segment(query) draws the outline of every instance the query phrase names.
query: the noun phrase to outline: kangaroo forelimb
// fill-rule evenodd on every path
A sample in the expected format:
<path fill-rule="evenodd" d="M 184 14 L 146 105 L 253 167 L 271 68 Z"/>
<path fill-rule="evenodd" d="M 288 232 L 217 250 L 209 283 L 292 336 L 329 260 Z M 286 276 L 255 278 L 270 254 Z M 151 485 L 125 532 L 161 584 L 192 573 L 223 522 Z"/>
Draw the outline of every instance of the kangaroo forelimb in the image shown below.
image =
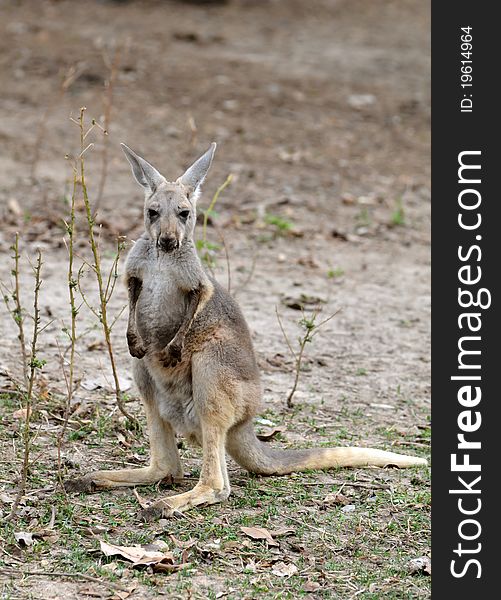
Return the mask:
<path fill-rule="evenodd" d="M 127 341 L 130 354 L 134 357 L 139 359 L 144 357 L 146 353 L 146 349 L 140 336 L 137 330 L 136 319 L 136 306 L 142 287 L 142 281 L 138 278 L 134 277 L 130 277 L 128 281 L 129 319 L 128 317 L 127 337 Z"/>
<path fill-rule="evenodd" d="M 183 348 L 186 335 L 191 325 L 205 295 L 206 288 L 202 283 L 198 287 L 188 292 L 188 304 L 184 318 L 175 336 L 161 352 L 159 358 L 165 367 L 169 367 L 174 366 L 181 361 Z"/>

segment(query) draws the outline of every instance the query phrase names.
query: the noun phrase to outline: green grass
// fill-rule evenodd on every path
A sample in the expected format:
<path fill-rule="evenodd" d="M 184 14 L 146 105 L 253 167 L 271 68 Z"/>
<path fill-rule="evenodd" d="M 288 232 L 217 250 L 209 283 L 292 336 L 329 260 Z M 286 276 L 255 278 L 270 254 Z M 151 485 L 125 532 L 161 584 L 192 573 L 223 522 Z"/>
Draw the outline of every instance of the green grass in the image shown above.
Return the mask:
<path fill-rule="evenodd" d="M 430 495 L 427 469 L 392 470 L 362 469 L 315 472 L 279 477 L 255 477 L 229 464 L 233 493 L 226 503 L 200 508 L 166 522 L 143 523 L 138 517 L 139 505 L 131 489 L 67 496 L 56 487 L 54 437 L 39 436 L 32 451 L 39 456 L 30 469 L 29 489 L 43 490 L 25 499 L 19 519 L 1 528 L 1 542 L 7 553 L 20 557 L 15 570 L 42 570 L 88 574 L 107 585 L 138 586 L 140 597 L 153 598 L 161 592 L 169 597 L 211 598 L 225 592 L 227 598 L 352 598 L 354 591 L 361 591 L 356 598 L 428 598 L 429 578 L 407 572 L 408 560 L 429 552 L 429 521 Z M 412 436 L 404 437 L 389 426 L 372 424 L 361 407 L 351 408 L 347 400 L 326 422 L 325 405 L 304 404 L 285 414 L 272 408 L 260 415 L 276 424 L 285 423 L 288 429 L 271 443 L 274 447 L 289 445 L 294 438 L 296 447 L 360 444 L 360 427 L 369 425 L 382 442 L 378 446 L 393 449 L 392 443 L 404 440 L 412 444 Z M 120 461 L 134 455 L 147 461 L 147 446 L 143 437 L 129 438 L 132 447 L 125 449 L 116 445 L 116 431 L 124 431 L 121 425 L 106 417 L 103 410 L 95 410 L 92 416 L 70 424 L 67 450 L 76 451 L 88 461 L 80 468 L 65 465 L 66 478 L 92 468 L 120 468 Z M 164 541 L 180 564 L 184 555 L 189 565 L 172 574 L 153 573 L 145 568 L 133 568 L 123 559 L 102 555 L 98 540 L 125 546 Z M 14 495 L 16 486 L 5 483 L 15 480 L 21 453 L 13 454 L 9 428 L 12 412 L 19 407 L 13 395 L 0 395 L 0 405 L 7 426 L 0 431 L 0 441 L 10 448 L 1 467 L 2 492 Z M 193 479 L 173 489 L 162 485 L 145 486 L 137 491 L 149 501 L 193 487 L 200 468 L 200 451 L 187 447 L 182 452 L 186 470 Z M 263 527 L 271 531 L 287 527 L 293 530 L 292 534 L 277 538 L 279 548 L 269 547 L 265 541 L 251 539 L 241 532 L 242 527 Z M 15 543 L 15 531 L 39 531 L 47 528 L 55 509 L 53 535 L 39 540 L 31 547 L 22 549 Z M 342 505 L 325 505 L 324 498 L 339 491 L 356 510 L 344 513 Z M 289 577 L 278 577 L 271 572 L 279 561 L 295 565 L 298 572 Z M 417 448 L 407 448 L 403 451 L 426 456 L 430 429 L 424 428 Z M 176 546 L 172 539 L 196 543 L 186 551 Z M 7 554 L 0 555 L 0 566 L 10 567 Z M 103 533 L 89 533 L 91 527 L 102 526 Z M 9 583 L 0 588 L 8 598 Z M 39 414 L 33 427 L 43 422 Z M 312 595 L 307 586 L 318 586 Z"/>

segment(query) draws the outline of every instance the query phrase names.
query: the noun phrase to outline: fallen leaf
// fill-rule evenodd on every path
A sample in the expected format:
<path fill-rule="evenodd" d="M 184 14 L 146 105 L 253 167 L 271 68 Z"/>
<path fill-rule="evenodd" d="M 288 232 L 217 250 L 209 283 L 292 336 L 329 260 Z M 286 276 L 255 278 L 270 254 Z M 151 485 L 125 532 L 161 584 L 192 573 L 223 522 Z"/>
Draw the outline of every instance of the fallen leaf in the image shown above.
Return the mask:
<path fill-rule="evenodd" d="M 22 408 L 17 410 L 12 413 L 12 417 L 16 419 L 22 420 L 26 420 L 28 412 L 27 408 Z"/>
<path fill-rule="evenodd" d="M 166 562 L 173 564 L 174 560 L 172 552 L 161 551 L 154 549 L 154 545 L 149 546 L 150 549 L 137 545 L 129 547 L 114 545 L 100 540 L 101 551 L 107 556 L 114 556 L 118 555 L 132 562 L 133 566 L 144 565 L 155 565 Z"/>
<path fill-rule="evenodd" d="M 22 216 L 23 212 L 21 208 L 17 199 L 12 197 L 7 200 L 7 207 L 9 211 L 13 214 L 18 217 Z"/>
<path fill-rule="evenodd" d="M 295 529 L 286 527 L 282 527 L 275 530 L 270 531 L 271 536 L 275 538 L 276 537 L 286 536 L 295 534 Z"/>
<path fill-rule="evenodd" d="M 257 540 L 262 539 L 266 540 L 270 546 L 279 546 L 278 542 L 274 540 L 271 534 L 267 529 L 259 527 L 240 527 L 241 531 L 248 536 L 252 538 Z"/>
<path fill-rule="evenodd" d="M 349 499 L 342 494 L 337 492 L 333 493 L 329 493 L 323 498 L 322 504 L 327 505 L 340 505 L 344 506 L 349 505 Z"/>
<path fill-rule="evenodd" d="M 307 592 L 307 593 L 316 591 L 321 587 L 319 583 L 314 581 L 307 581 L 303 586 L 303 591 Z"/>
<path fill-rule="evenodd" d="M 94 379 L 85 379 L 87 380 L 82 380 L 80 384 L 82 388 L 83 388 L 88 391 L 93 391 L 98 389 L 101 387 L 101 383 L 98 380 Z"/>
<path fill-rule="evenodd" d="M 5 504 L 13 504 L 15 499 L 7 494 L 5 493 L 0 493 L 0 501 Z"/>
<path fill-rule="evenodd" d="M 273 574 L 279 577 L 289 577 L 295 574 L 298 570 L 295 565 L 291 563 L 287 564 L 281 561 L 275 564 L 272 570 L 272 574 Z"/>
<path fill-rule="evenodd" d="M 142 509 L 145 509 L 149 507 L 150 503 L 150 502 L 145 499 L 137 492 L 136 487 L 135 489 L 134 487 L 133 492 L 138 502 Z"/>
<path fill-rule="evenodd" d="M 102 598 L 104 597 L 102 592 L 93 588 L 89 587 L 79 587 L 78 590 L 79 595 L 96 598 Z"/>
<path fill-rule="evenodd" d="M 126 591 L 116 591 L 114 595 L 111 600 L 125 600 L 131 596 L 136 588 L 136 586 L 135 586 Z"/>
<path fill-rule="evenodd" d="M 189 540 L 185 541 L 180 540 L 176 538 L 173 534 L 170 534 L 169 537 L 176 547 L 186 549 L 191 547 L 195 545 L 196 544 L 196 540 L 190 538 Z"/>
<path fill-rule="evenodd" d="M 268 441 L 272 439 L 278 434 L 283 432 L 287 430 L 286 426 L 282 425 L 266 431 L 256 434 L 258 439 L 262 441 Z"/>
<path fill-rule="evenodd" d="M 273 427 L 275 426 L 275 423 L 267 419 L 259 417 L 257 417 L 256 419 L 255 417 L 255 422 L 260 425 L 268 426 Z"/>
<path fill-rule="evenodd" d="M 431 575 L 431 561 L 429 557 L 425 556 L 421 556 L 413 559 L 408 562 L 408 569 L 411 574 L 424 573 L 422 574 Z"/>
<path fill-rule="evenodd" d="M 34 542 L 33 535 L 32 533 L 28 532 L 16 532 L 15 531 L 14 536 L 19 545 L 25 547 L 32 546 Z"/>

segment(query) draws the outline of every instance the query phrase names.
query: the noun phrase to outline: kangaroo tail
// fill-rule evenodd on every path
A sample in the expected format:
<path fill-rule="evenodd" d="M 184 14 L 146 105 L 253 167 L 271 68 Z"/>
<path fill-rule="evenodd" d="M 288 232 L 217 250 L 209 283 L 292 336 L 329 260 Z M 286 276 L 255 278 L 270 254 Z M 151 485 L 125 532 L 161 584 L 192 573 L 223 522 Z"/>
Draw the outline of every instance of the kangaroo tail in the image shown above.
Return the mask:
<path fill-rule="evenodd" d="M 369 448 L 353 447 L 318 448 L 306 449 L 290 449 L 284 450 L 272 448 L 257 438 L 252 424 L 248 422 L 234 428 L 229 432 L 227 440 L 227 450 L 235 461 L 250 472 L 265 475 L 280 475 L 312 469 L 323 469 L 344 467 L 387 466 L 408 467 L 427 464 L 426 459 Z"/>

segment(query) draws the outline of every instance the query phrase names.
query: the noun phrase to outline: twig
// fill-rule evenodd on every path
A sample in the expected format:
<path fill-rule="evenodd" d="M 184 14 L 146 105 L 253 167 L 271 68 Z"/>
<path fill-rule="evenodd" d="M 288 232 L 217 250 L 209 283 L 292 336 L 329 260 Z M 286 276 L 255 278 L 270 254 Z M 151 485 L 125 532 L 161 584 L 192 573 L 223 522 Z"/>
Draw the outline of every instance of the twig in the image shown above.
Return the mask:
<path fill-rule="evenodd" d="M 64 491 L 62 472 L 62 468 L 61 453 L 63 440 L 67 429 L 73 392 L 74 380 L 74 370 L 76 343 L 77 336 L 76 331 L 76 320 L 78 312 L 75 299 L 75 290 L 78 284 L 74 276 L 73 268 L 74 260 L 75 218 L 75 211 L 77 184 L 77 172 L 76 165 L 73 169 L 73 188 L 71 200 L 70 217 L 69 223 L 65 223 L 68 236 L 68 263 L 67 280 L 70 304 L 70 317 L 71 327 L 68 333 L 70 340 L 70 345 L 69 370 L 67 374 L 64 364 L 64 355 L 60 350 L 61 363 L 61 367 L 65 381 L 67 391 L 64 409 L 64 420 L 57 439 L 57 453 L 58 477 L 61 489 Z"/>
<path fill-rule="evenodd" d="M 32 410 L 33 390 L 35 380 L 36 370 L 42 367 L 44 363 L 37 358 L 37 347 L 38 337 L 40 329 L 39 291 L 42 283 L 41 276 L 42 258 L 40 249 L 38 250 L 36 264 L 33 268 L 35 276 L 34 299 L 34 309 L 33 318 L 34 322 L 31 343 L 31 354 L 29 364 L 28 384 L 25 399 L 26 415 L 23 432 L 23 438 L 24 448 L 21 475 L 18 491 L 10 512 L 5 521 L 9 522 L 14 518 L 17 508 L 26 488 L 29 464 L 30 448 L 30 426 Z"/>
<path fill-rule="evenodd" d="M 221 193 L 231 182 L 233 178 L 233 174 L 229 174 L 223 184 L 219 186 L 214 195 L 208 208 L 204 211 L 204 215 L 202 231 L 202 238 L 204 242 L 206 242 L 207 236 L 207 229 L 208 219 Z"/>
<path fill-rule="evenodd" d="M 94 209 L 94 217 L 100 208 L 107 177 L 109 159 L 108 155 L 109 143 L 109 134 L 110 130 L 113 101 L 113 92 L 119 68 L 121 55 L 121 48 L 115 48 L 111 63 L 106 55 L 103 55 L 103 59 L 109 70 L 109 77 L 104 81 L 105 91 L 103 102 L 104 106 L 103 125 L 104 135 L 100 179 Z"/>
<path fill-rule="evenodd" d="M 333 318 L 341 310 L 339 309 L 318 324 L 314 323 L 319 312 L 315 312 L 309 319 L 302 308 L 302 318 L 298 324 L 304 328 L 304 332 L 303 336 L 298 338 L 299 348 L 297 352 L 293 349 L 287 334 L 284 328 L 278 310 L 276 306 L 276 313 L 280 328 L 289 349 L 295 361 L 295 376 L 292 389 L 290 391 L 286 401 L 288 409 L 293 406 L 292 399 L 297 389 L 300 376 L 303 357 L 307 343 L 310 343 L 321 327 Z"/>
<path fill-rule="evenodd" d="M 16 231 L 14 243 L 10 248 L 14 253 L 12 257 L 14 261 L 14 267 L 12 271 L 14 278 L 14 290 L 9 290 L 6 285 L 0 282 L 1 285 L 4 290 L 4 301 L 7 309 L 18 329 L 18 336 L 21 354 L 24 386 L 26 390 L 28 386 L 28 360 L 26 350 L 24 327 L 24 319 L 20 294 L 19 265 L 19 233 Z M 9 302 L 11 298 L 15 306 L 11 309 Z"/>
<path fill-rule="evenodd" d="M 137 420 L 133 416 L 129 414 L 124 405 L 115 360 L 111 338 L 111 329 L 108 323 L 107 306 L 109 299 L 107 295 L 101 268 L 101 260 L 99 248 L 95 238 L 94 227 L 95 223 L 86 186 L 85 173 L 85 167 L 83 155 L 84 141 L 89 130 L 85 131 L 84 118 L 85 108 L 81 108 L 78 123 L 80 131 L 80 145 L 83 150 L 78 159 L 80 174 L 80 182 L 82 189 L 88 227 L 88 234 L 94 261 L 92 267 L 94 271 L 98 286 L 100 307 L 99 317 L 102 327 L 104 335 L 115 388 L 115 394 L 117 405 L 120 411 L 134 426 L 139 427 Z M 91 126 L 95 126 L 95 121 L 93 121 Z M 82 296 L 87 305 L 84 295 Z"/>

